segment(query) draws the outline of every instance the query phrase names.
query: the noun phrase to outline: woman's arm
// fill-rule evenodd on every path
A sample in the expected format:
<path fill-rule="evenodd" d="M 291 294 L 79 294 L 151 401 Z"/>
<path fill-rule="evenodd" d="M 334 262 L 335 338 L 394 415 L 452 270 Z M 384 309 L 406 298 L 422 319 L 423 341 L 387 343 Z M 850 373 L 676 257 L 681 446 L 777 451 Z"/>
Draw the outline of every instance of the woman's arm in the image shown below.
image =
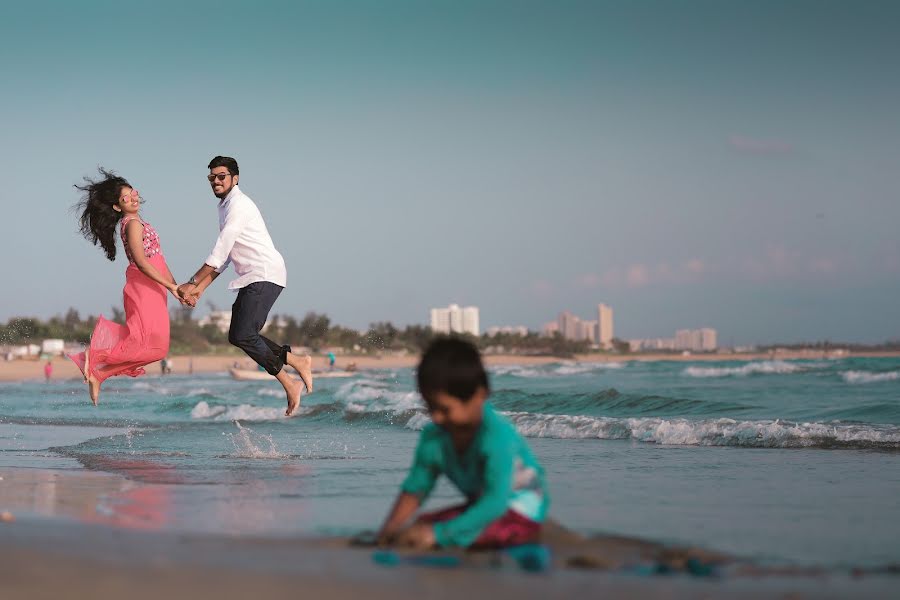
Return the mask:
<path fill-rule="evenodd" d="M 178 297 L 177 292 L 177 285 L 171 275 L 171 273 L 166 273 L 168 279 L 156 269 L 144 255 L 143 240 L 143 225 L 138 219 L 134 219 L 126 225 L 126 241 L 132 257 L 137 268 L 151 279 L 164 287 Z"/>

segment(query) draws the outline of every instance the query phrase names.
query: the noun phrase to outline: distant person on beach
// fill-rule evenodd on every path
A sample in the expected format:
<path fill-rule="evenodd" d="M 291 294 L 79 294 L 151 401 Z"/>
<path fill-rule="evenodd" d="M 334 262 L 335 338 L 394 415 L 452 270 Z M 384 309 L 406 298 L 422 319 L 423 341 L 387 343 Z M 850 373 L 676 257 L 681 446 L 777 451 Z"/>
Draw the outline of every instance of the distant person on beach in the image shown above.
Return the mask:
<path fill-rule="evenodd" d="M 487 375 L 477 349 L 469 343 L 455 338 L 440 338 L 431 344 L 423 356 L 417 370 L 418 387 L 432 420 L 422 431 L 411 468 L 401 487 L 400 493 L 378 534 L 379 543 L 425 548 L 454 546 L 459 547 L 497 548 L 532 542 L 538 540 L 549 502 L 543 471 L 525 442 L 511 423 L 497 413 L 487 401 L 490 390 Z M 406 525 L 429 495 L 441 473 L 445 474 L 466 498 L 465 504 L 431 513 L 421 514 L 411 526 Z"/>
<path fill-rule="evenodd" d="M 329 370 L 333 370 L 335 366 L 336 358 L 335 354 L 331 351 L 329 351 L 327 355 L 329 363 Z"/>
<path fill-rule="evenodd" d="M 53 367 L 52 363 L 50 359 L 48 359 L 44 366 L 45 382 L 49 383 L 52 377 L 53 371 Z"/>
<path fill-rule="evenodd" d="M 164 358 L 168 352 L 170 327 L 167 305 L 167 290 L 183 303 L 184 299 L 178 296 L 178 286 L 165 261 L 157 231 L 139 215 L 142 198 L 126 179 L 100 167 L 101 178 L 95 181 L 85 177 L 85 185 L 74 185 L 84 193 L 77 207 L 80 211 L 80 230 L 86 239 L 100 246 L 108 259 L 114 262 L 116 255 L 115 232 L 119 232 L 128 262 L 124 292 L 125 325 L 121 325 L 108 320 L 101 315 L 98 319 L 85 352 L 69 356 L 82 372 L 93 404 L 97 406 L 101 384 L 108 378 L 117 375 L 139 376 L 145 373 L 144 366 Z"/>
<path fill-rule="evenodd" d="M 287 398 L 286 416 L 292 415 L 300 403 L 302 385 L 283 370 L 288 364 L 298 372 L 309 394 L 313 389 L 311 357 L 294 355 L 289 346 L 277 344 L 260 333 L 276 300 L 286 285 L 286 267 L 282 255 L 276 250 L 258 207 L 238 186 L 239 170 L 237 161 L 232 157 L 217 156 L 208 164 L 209 172 L 207 177 L 215 197 L 219 199 L 218 208 L 220 233 L 212 252 L 198 271 L 178 289 L 194 305 L 208 286 L 233 262 L 238 277 L 229 284 L 229 289 L 238 291 L 232 310 L 232 316 L 228 338 L 230 343 L 240 348 L 264 370 L 278 379 L 285 391 Z"/>

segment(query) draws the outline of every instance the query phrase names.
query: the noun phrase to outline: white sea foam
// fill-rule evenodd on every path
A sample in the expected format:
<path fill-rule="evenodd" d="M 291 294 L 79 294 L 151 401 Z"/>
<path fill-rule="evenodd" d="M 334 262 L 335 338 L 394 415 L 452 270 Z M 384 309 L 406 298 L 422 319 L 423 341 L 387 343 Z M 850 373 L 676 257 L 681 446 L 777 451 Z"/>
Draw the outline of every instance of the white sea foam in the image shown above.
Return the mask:
<path fill-rule="evenodd" d="M 739 367 L 706 367 L 692 366 L 688 367 L 684 370 L 683 374 L 687 376 L 701 378 L 709 378 L 739 376 L 745 376 L 755 374 L 790 374 L 806 370 L 808 367 L 779 360 L 771 361 L 751 362 Z"/>
<path fill-rule="evenodd" d="M 567 439 L 627 439 L 664 445 L 769 447 L 775 448 L 826 447 L 835 446 L 900 448 L 900 427 L 888 425 L 872 425 L 829 423 L 796 423 L 779 420 L 740 421 L 725 418 L 694 421 L 680 418 L 618 418 L 539 414 L 519 412 L 503 413 L 513 422 L 520 433 L 528 437 Z M 410 429 L 422 429 L 429 421 L 427 415 L 413 415 L 406 425 Z"/>
<path fill-rule="evenodd" d="M 427 413 L 421 412 L 423 413 L 417 413 L 412 416 L 406 424 L 407 428 L 415 430 L 421 430 L 426 425 L 431 422 L 430 418 Z"/>
<path fill-rule="evenodd" d="M 841 374 L 845 382 L 852 384 L 862 384 L 883 382 L 900 380 L 900 371 L 883 372 L 877 373 L 862 371 L 856 371 L 850 370 Z"/>
<path fill-rule="evenodd" d="M 339 388 L 335 394 L 336 399 L 345 403 L 346 411 L 354 413 L 389 411 L 397 412 L 404 412 L 423 409 L 420 395 L 416 392 L 410 391 L 393 391 L 381 382 L 365 379 L 346 383 Z"/>
<path fill-rule="evenodd" d="M 591 363 L 566 362 L 559 364 L 535 366 L 513 365 L 499 365 L 488 368 L 494 376 L 509 376 L 525 378 L 552 377 L 565 377 L 586 374 L 598 371 L 620 369 L 624 367 L 626 363 L 618 362 L 605 362 Z"/>
<path fill-rule="evenodd" d="M 618 362 L 609 362 L 605 363 L 573 363 L 560 365 L 550 372 L 555 375 L 566 376 L 584 374 L 602 370 L 613 370 L 623 368 L 624 363 Z"/>
<path fill-rule="evenodd" d="M 548 374 L 536 368 L 531 368 L 519 365 L 499 365 L 489 368 L 490 372 L 496 376 L 510 376 L 528 378 L 533 378 L 546 376 Z"/>
<path fill-rule="evenodd" d="M 239 420 L 254 421 L 264 421 L 284 418 L 284 408 L 261 407 L 245 404 L 236 406 L 210 405 L 205 401 L 199 401 L 191 411 L 191 419 L 207 419 L 217 421 Z M 299 414 L 303 414 L 305 407 L 301 407 Z"/>
<path fill-rule="evenodd" d="M 212 395 L 213 393 L 212 391 L 206 388 L 200 388 L 189 391 L 187 395 L 189 397 L 200 395 Z"/>
<path fill-rule="evenodd" d="M 271 435 L 261 434 L 255 433 L 252 429 L 242 426 L 239 422 L 235 421 L 238 432 L 227 434 L 234 447 L 234 451 L 231 456 L 239 458 L 270 459 L 275 459 L 286 458 L 286 455 L 278 451 Z"/>

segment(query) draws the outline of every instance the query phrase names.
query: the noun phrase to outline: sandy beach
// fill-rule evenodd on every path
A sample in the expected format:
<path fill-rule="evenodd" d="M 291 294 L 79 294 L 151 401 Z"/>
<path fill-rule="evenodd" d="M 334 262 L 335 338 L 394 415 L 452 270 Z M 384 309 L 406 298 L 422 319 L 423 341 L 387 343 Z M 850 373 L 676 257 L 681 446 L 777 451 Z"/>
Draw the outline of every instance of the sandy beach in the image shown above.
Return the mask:
<path fill-rule="evenodd" d="M 574 362 L 587 364 L 638 361 L 650 362 L 654 361 L 695 362 L 781 360 L 813 360 L 836 357 L 831 353 L 820 351 L 783 351 L 774 353 L 706 354 L 683 354 L 649 353 L 620 355 L 608 354 L 586 354 L 568 358 L 506 354 L 485 356 L 486 363 L 491 366 L 508 365 L 540 365 L 564 362 Z M 173 374 L 225 372 L 236 363 L 245 368 L 256 368 L 245 356 L 199 355 L 176 355 L 171 357 Z M 361 355 L 347 355 L 339 357 L 335 367 L 342 368 L 352 362 L 359 370 L 410 368 L 416 365 L 418 358 L 416 354 L 386 355 L 381 356 Z M 44 379 L 44 361 L 23 359 L 0 363 L 0 382 Z M 81 378 L 80 372 L 70 360 L 64 357 L 53 357 L 53 379 Z M 900 352 L 868 352 L 864 353 L 852 353 L 853 357 L 900 357 Z M 313 369 L 328 369 L 328 359 L 323 356 L 313 356 Z M 160 363 L 153 363 L 145 367 L 148 374 L 160 374 Z"/>
<path fill-rule="evenodd" d="M 54 358 L 54 383 L 44 385 L 42 361 L 0 362 L 4 411 L 0 424 L 0 598 L 142 599 L 212 597 L 220 599 L 322 597 L 328 598 L 585 597 L 642 598 L 889 598 L 896 594 L 897 572 L 892 533 L 878 520 L 896 515 L 894 434 L 876 423 L 864 431 L 852 424 L 847 439 L 865 441 L 845 449 L 845 437 L 818 441 L 819 425 L 750 423 L 751 435 L 715 431 L 715 445 L 690 440 L 722 422 L 721 414 L 750 419 L 720 401 L 724 385 L 761 402 L 755 386 L 768 381 L 765 390 L 804 389 L 817 382 L 840 395 L 873 386 L 868 394 L 889 393 L 900 374 L 894 358 L 884 363 L 825 361 L 808 353 L 745 355 L 588 355 L 565 361 L 555 357 L 492 356 L 487 359 L 505 388 L 500 395 L 545 461 L 555 484 L 551 517 L 564 520 L 545 529 L 546 569 L 535 574 L 504 553 L 396 553 L 387 565 L 376 548 L 351 545 L 350 536 L 377 525 L 408 463 L 416 436 L 408 425 L 416 419 L 410 374 L 389 371 L 415 365 L 416 356 L 338 357 L 338 367 L 351 361 L 372 372 L 350 380 L 323 380 L 303 418 L 284 420 L 278 389 L 220 376 L 237 360 L 234 356 L 174 356 L 174 378 L 159 378 L 159 365 L 149 365 L 147 378 L 121 378 L 96 410 L 80 396 L 79 372 L 67 358 Z M 745 365 L 702 365 L 698 377 L 686 376 L 678 361 L 734 361 L 775 371 L 747 377 L 729 375 Z M 656 439 L 604 437 L 603 424 L 656 427 Z M 677 416 L 659 420 L 657 406 L 693 411 L 709 393 L 711 413 L 695 423 Z M 655 411 L 594 419 L 589 412 L 597 405 L 610 413 L 630 403 Z M 641 530 L 646 522 L 687 524 L 682 536 Z M 584 414 L 554 416 L 533 411 L 543 402 L 555 413 L 572 406 Z M 804 560 L 760 560 L 786 547 Z M 808 372 L 782 361 L 806 358 L 815 370 Z M 734 545 L 754 536 L 763 540 L 747 552 Z M 794 392 L 791 408 L 820 392 Z M 652 395 L 629 389 L 650 378 Z M 833 480 L 858 494 L 834 494 Z M 811 434 L 818 447 L 797 449 Z M 744 448 L 750 439 L 770 449 Z M 855 523 L 852 534 L 840 529 L 842 522 Z M 818 559 L 817 547 L 837 548 Z"/>
<path fill-rule="evenodd" d="M 320 597 L 335 598 L 460 597 L 544 598 L 551 597 L 682 598 L 798 598 L 890 597 L 896 578 L 882 573 L 827 572 L 814 569 L 761 569 L 700 549 L 667 547 L 649 542 L 617 536 L 583 537 L 551 524 L 544 538 L 552 560 L 545 572 L 527 573 L 510 556 L 498 553 L 443 553 L 456 561 L 450 566 L 427 566 L 405 563 L 390 567 L 374 560 L 376 549 L 352 546 L 347 538 L 263 538 L 244 536 L 187 534 L 154 529 L 141 508 L 97 514 L 98 499 L 129 488 L 137 499 L 143 486 L 114 475 L 47 469 L 0 468 L 0 506 L 8 515 L 25 514 L 22 518 L 0 523 L 0 598 L 141 599 L 208 597 L 228 599 Z M 718 574 L 692 575 L 681 569 L 691 557 L 722 571 Z M 669 564 L 674 570 L 666 574 L 649 574 L 646 565 Z M 398 552 L 399 560 L 413 560 L 424 555 Z"/>

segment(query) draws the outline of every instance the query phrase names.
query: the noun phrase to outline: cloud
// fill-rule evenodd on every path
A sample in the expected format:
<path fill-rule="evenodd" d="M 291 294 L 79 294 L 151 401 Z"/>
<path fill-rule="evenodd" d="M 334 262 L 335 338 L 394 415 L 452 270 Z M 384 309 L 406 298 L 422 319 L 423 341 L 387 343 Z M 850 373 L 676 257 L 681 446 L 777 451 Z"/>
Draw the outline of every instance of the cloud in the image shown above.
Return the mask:
<path fill-rule="evenodd" d="M 831 275 L 837 271 L 837 265 L 835 261 L 831 259 L 822 257 L 818 257 L 810 260 L 808 264 L 809 273 L 810 272 L 814 274 Z"/>
<path fill-rule="evenodd" d="M 740 272 L 746 277 L 754 281 L 764 281 L 804 277 L 828 277 L 838 274 L 849 261 L 848 257 L 844 256 L 805 253 L 796 249 L 789 248 L 783 244 L 768 244 L 759 255 L 745 257 L 740 263 L 741 267 Z"/>
<path fill-rule="evenodd" d="M 601 282 L 601 278 L 597 275 L 592 273 L 588 273 L 579 277 L 577 283 L 579 287 L 584 288 L 590 289 L 597 288 Z"/>
<path fill-rule="evenodd" d="M 532 283 L 531 288 L 532 294 L 538 297 L 545 298 L 551 296 L 555 291 L 553 284 L 546 280 L 537 280 Z"/>
<path fill-rule="evenodd" d="M 648 267 L 642 264 L 637 264 L 627 267 L 625 278 L 627 286 L 633 288 L 645 286 L 650 283 L 650 271 Z"/>
<path fill-rule="evenodd" d="M 586 274 L 579 277 L 576 282 L 577 287 L 588 288 L 604 287 L 609 288 L 640 288 L 653 285 L 668 284 L 676 285 L 689 283 L 698 281 L 711 270 L 710 265 L 700 258 L 692 258 L 673 266 L 666 262 L 662 262 L 654 264 L 634 263 L 623 267 L 614 267 L 607 270 L 602 275 L 592 274 Z"/>
<path fill-rule="evenodd" d="M 728 138 L 729 147 L 739 152 L 760 155 L 780 155 L 792 153 L 794 149 L 790 143 L 776 139 L 756 139 L 737 135 L 733 135 Z"/>

